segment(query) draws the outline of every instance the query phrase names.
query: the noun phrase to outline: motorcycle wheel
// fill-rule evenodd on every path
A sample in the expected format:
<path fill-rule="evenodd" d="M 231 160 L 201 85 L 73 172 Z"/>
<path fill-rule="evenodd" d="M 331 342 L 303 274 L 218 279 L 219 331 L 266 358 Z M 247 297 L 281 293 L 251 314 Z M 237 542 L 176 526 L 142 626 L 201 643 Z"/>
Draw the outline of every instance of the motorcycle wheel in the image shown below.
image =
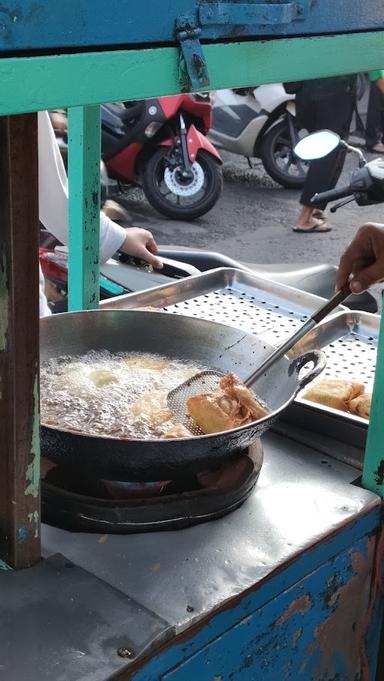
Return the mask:
<path fill-rule="evenodd" d="M 309 165 L 295 157 L 293 152 L 287 118 L 284 118 L 275 125 L 270 128 L 263 137 L 261 146 L 260 155 L 264 168 L 271 178 L 286 188 L 290 188 L 299 189 L 303 187 L 308 170 Z"/>
<path fill-rule="evenodd" d="M 194 176 L 192 181 L 184 182 L 178 173 L 178 169 L 171 170 L 167 167 L 166 158 L 169 153 L 169 148 L 161 147 L 154 152 L 145 165 L 142 176 L 142 184 L 144 192 L 148 200 L 157 211 L 170 218 L 182 220 L 192 220 L 208 212 L 216 203 L 221 193 L 223 184 L 221 168 L 211 155 L 203 150 L 199 151 L 195 162 L 192 167 Z"/>

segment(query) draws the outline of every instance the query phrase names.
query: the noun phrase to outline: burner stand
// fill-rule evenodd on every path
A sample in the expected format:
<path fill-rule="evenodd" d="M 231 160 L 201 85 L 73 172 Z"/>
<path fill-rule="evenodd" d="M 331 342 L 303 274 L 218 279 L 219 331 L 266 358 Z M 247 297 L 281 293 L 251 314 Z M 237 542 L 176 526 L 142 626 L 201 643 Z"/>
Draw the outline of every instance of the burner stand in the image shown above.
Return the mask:
<path fill-rule="evenodd" d="M 179 529 L 218 518 L 232 511 L 241 505 L 251 493 L 257 481 L 263 460 L 262 444 L 260 439 L 245 452 L 227 464 L 214 471 L 204 471 L 190 480 L 185 490 L 180 490 L 170 481 L 140 485 L 119 481 L 87 480 L 82 491 L 81 480 L 76 480 L 76 473 L 57 466 L 49 469 L 42 481 L 42 518 L 45 523 L 72 531 L 119 534 Z M 72 490 L 68 480 L 75 480 Z"/>

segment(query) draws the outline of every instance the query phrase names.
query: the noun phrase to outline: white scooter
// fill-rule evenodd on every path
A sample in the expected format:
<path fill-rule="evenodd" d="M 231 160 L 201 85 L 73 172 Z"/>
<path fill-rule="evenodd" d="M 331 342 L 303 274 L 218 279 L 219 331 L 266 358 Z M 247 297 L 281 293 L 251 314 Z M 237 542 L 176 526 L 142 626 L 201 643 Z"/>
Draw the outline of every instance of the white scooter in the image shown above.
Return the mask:
<path fill-rule="evenodd" d="M 215 146 L 247 158 L 251 168 L 252 166 L 251 158 L 260 158 L 267 173 L 277 182 L 286 188 L 302 188 L 309 166 L 294 154 L 294 148 L 299 139 L 299 134 L 296 124 L 295 96 L 287 93 L 282 83 L 259 86 L 255 88 L 235 90 L 219 90 L 213 94 L 213 122 L 208 136 Z"/>

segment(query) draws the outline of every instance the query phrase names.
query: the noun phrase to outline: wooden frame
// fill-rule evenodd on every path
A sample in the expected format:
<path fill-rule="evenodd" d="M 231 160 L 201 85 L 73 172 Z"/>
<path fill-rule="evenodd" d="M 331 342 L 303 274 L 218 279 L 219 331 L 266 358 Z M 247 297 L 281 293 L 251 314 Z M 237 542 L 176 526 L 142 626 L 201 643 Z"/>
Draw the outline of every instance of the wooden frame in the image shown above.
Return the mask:
<path fill-rule="evenodd" d="M 39 331 L 37 322 L 39 311 L 38 282 L 38 247 L 39 243 L 37 169 L 37 118 L 36 113 L 0 118 L 0 332 L 0 551 L 0 558 L 14 567 L 27 567 L 40 560 L 40 497 L 39 400 Z"/>

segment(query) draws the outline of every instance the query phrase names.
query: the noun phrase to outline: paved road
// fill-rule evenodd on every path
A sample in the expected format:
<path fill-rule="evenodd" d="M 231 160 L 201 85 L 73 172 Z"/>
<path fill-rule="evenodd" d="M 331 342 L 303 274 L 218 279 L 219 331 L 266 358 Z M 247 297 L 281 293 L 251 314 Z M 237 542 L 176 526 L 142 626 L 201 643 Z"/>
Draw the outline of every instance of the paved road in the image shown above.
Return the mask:
<path fill-rule="evenodd" d="M 262 264 L 292 262 L 337 264 L 340 255 L 360 224 L 366 221 L 384 222 L 384 204 L 361 208 L 352 203 L 329 217 L 334 230 L 321 234 L 299 234 L 292 232 L 298 210 L 299 191 L 283 189 L 270 179 L 259 164 L 253 169 L 249 168 L 246 160 L 230 154 L 224 154 L 224 191 L 217 205 L 205 216 L 190 223 L 167 220 L 158 215 L 146 201 L 141 191 L 136 189 L 128 193 L 125 202 L 134 223 L 152 230 L 159 244 L 186 246 L 218 251 L 235 259 Z M 351 170 L 357 165 L 356 155 L 351 154 L 347 159 L 340 183 L 347 184 Z M 375 287 L 374 293 L 379 301 L 379 289 Z"/>

